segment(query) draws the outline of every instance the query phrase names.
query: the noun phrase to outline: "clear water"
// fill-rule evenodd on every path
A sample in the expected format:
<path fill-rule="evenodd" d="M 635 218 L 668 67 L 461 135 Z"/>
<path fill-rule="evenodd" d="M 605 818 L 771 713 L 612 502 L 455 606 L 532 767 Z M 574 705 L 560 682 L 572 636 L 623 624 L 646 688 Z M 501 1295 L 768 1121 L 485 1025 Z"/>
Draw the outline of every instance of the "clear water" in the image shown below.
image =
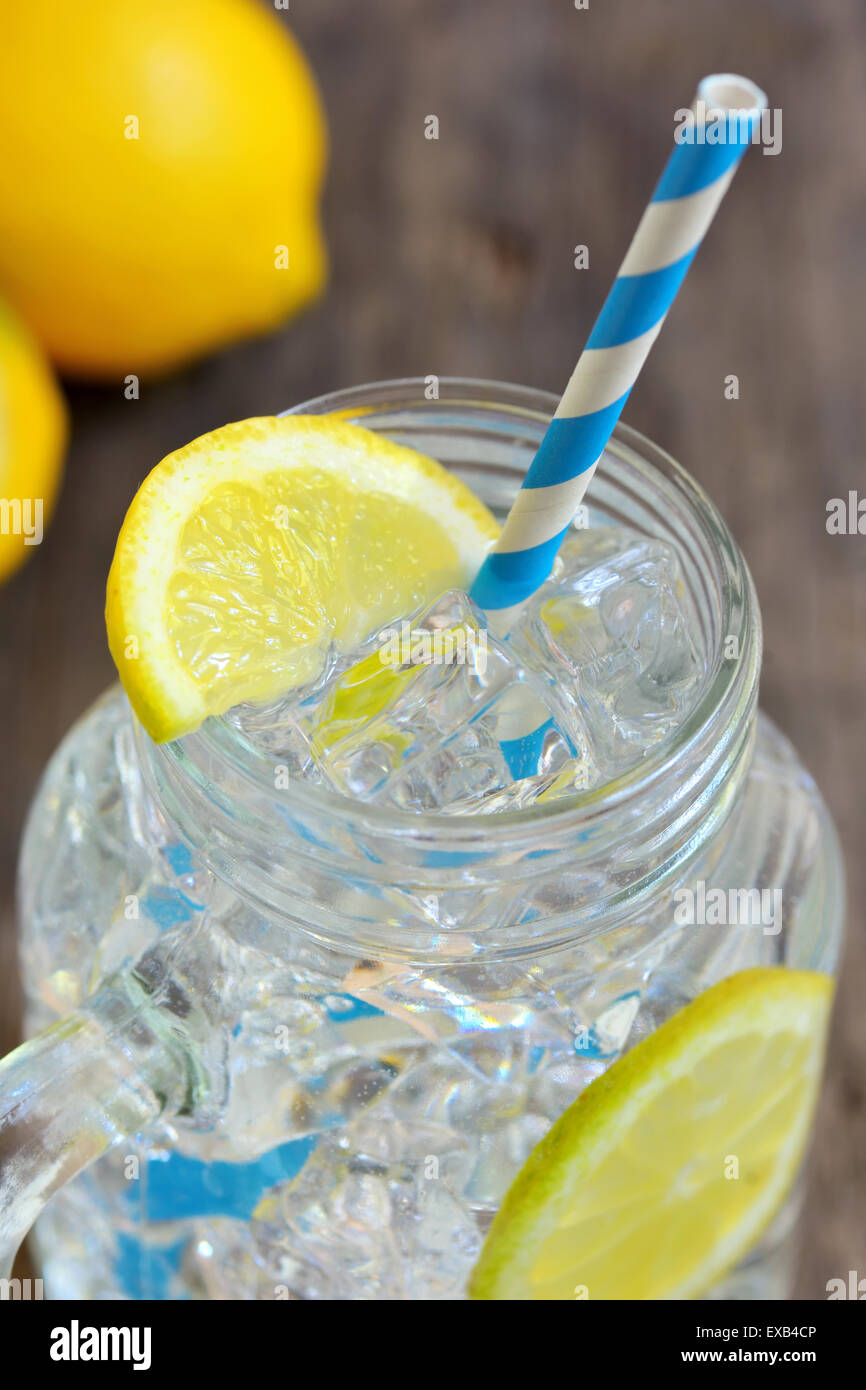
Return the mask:
<path fill-rule="evenodd" d="M 151 945 L 198 936 L 208 988 L 230 1001 L 235 1022 L 215 1043 L 226 1087 L 212 1127 L 203 1132 L 179 1119 L 117 1148 L 60 1194 L 39 1223 L 38 1241 L 50 1296 L 91 1298 L 458 1299 L 498 1205 L 520 1166 L 554 1120 L 613 1060 L 701 990 L 740 967 L 788 960 L 831 968 L 837 924 L 821 922 L 829 834 L 820 800 L 787 743 L 764 721 L 738 824 L 692 873 L 719 886 L 783 886 L 786 931 L 683 928 L 672 923 L 669 901 L 629 926 L 531 961 L 392 966 L 319 945 L 302 931 L 286 931 L 278 957 L 269 950 L 251 907 L 203 867 L 144 793 L 127 702 L 114 690 L 70 733 L 49 767 L 29 821 L 22 861 L 23 955 L 33 1028 L 77 1006 L 104 975 L 135 959 Z M 383 633 L 350 658 L 331 657 L 318 682 L 274 705 L 233 711 L 239 734 L 266 749 L 290 778 L 305 777 L 390 806 L 463 812 L 520 805 L 600 783 L 638 761 L 693 709 L 707 675 L 671 549 L 612 528 L 571 537 L 554 574 L 506 640 L 489 636 L 482 670 L 478 616 L 462 595 L 447 595 L 411 625 L 426 633 L 466 631 L 463 662 L 382 665 Z M 794 1198 L 764 1240 L 716 1297 L 781 1297 L 785 1289 Z M 423 907 L 449 929 L 445 896 Z"/>
<path fill-rule="evenodd" d="M 620 528 L 610 527 L 589 533 L 573 531 L 561 549 L 552 577 L 527 603 L 518 623 L 502 637 L 490 632 L 484 616 L 462 592 L 448 593 L 427 609 L 371 635 L 363 647 L 347 657 L 331 653 L 316 681 L 267 707 L 240 706 L 230 716 L 242 734 L 281 760 L 288 773 L 377 804 L 408 810 L 460 813 L 513 809 L 604 784 L 639 761 L 689 714 L 707 672 L 690 633 L 694 628 L 673 547 Z"/>

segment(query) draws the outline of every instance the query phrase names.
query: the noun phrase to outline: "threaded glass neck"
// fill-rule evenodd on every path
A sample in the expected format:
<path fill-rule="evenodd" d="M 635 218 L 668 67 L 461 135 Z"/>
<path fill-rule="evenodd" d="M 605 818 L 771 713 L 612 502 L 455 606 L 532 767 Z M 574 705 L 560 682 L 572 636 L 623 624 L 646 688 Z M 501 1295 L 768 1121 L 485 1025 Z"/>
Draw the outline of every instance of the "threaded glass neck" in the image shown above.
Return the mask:
<path fill-rule="evenodd" d="M 685 471 L 655 445 L 621 424 L 612 438 L 587 498 L 590 514 L 675 545 L 695 622 L 693 636 L 706 672 L 699 696 L 686 719 L 630 770 L 607 785 L 522 810 L 473 815 L 417 814 L 373 806 L 303 783 L 276 788 L 273 760 L 243 740 L 234 724 L 217 718 L 175 744 L 155 747 L 140 730 L 142 758 L 152 795 L 208 865 L 269 918 L 289 923 L 344 949 L 422 960 L 533 953 L 621 925 L 671 886 L 725 822 L 740 793 L 753 743 L 761 648 L 760 621 L 754 590 L 742 556 L 718 511 Z M 557 401 L 550 394 L 496 383 L 439 379 L 434 400 L 430 379 L 378 383 L 297 406 L 296 413 L 342 412 L 348 418 L 439 459 L 500 514 L 509 508 Z"/>

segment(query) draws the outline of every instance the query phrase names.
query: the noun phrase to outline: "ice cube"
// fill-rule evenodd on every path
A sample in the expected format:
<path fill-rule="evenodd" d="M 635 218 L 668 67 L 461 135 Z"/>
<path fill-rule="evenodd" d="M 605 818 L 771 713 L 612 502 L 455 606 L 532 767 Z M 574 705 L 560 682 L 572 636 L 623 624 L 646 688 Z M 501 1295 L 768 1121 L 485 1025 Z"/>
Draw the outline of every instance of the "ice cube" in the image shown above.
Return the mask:
<path fill-rule="evenodd" d="M 633 765 L 683 720 L 700 692 L 703 670 L 692 636 L 695 623 L 673 546 L 617 526 L 570 533 L 548 579 L 505 637 L 488 632 L 484 616 L 463 592 L 449 592 L 411 619 L 399 620 L 376 633 L 355 653 L 328 652 L 314 681 L 267 706 L 241 706 L 229 716 L 250 740 L 277 758 L 279 773 L 317 783 L 362 800 L 418 812 L 443 811 L 459 815 L 517 809 L 595 787 Z"/>
<path fill-rule="evenodd" d="M 462 813 L 482 808 L 486 799 L 504 792 L 518 779 L 555 775 L 579 750 L 563 733 L 559 699 L 551 682 L 537 678 L 517 659 L 509 644 L 489 634 L 482 614 L 463 593 L 450 592 L 416 617 L 381 630 L 367 643 L 358 657 L 321 691 L 321 698 L 311 698 L 293 712 L 294 725 L 320 777 L 329 785 L 366 800 L 414 811 L 447 810 Z"/>
<path fill-rule="evenodd" d="M 567 538 L 550 579 L 529 602 L 509 636 L 509 645 L 527 668 L 556 682 L 572 713 L 563 732 L 589 739 L 590 751 L 585 766 L 595 764 L 601 775 L 610 776 L 639 761 L 646 751 L 680 723 L 695 700 L 701 682 L 701 667 L 690 631 L 694 624 L 673 546 L 614 526 L 594 532 L 575 532 Z M 573 789 L 568 778 L 560 775 L 555 786 L 542 789 L 547 796 Z"/>

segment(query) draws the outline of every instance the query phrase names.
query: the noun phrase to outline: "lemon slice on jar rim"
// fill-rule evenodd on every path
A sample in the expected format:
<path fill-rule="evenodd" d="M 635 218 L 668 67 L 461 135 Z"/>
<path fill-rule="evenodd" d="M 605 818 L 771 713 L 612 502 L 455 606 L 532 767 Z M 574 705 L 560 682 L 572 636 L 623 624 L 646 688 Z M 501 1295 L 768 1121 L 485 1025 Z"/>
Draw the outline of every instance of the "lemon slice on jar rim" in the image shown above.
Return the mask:
<path fill-rule="evenodd" d="M 241 701 L 271 699 L 315 675 L 329 642 L 348 652 L 380 625 L 415 610 L 447 589 L 468 586 L 499 530 L 493 516 L 464 484 L 438 463 L 373 432 L 334 418 L 297 416 L 255 418 L 222 427 L 169 455 L 149 474 L 135 496 L 121 528 L 108 581 L 106 615 L 109 646 L 131 704 L 148 733 L 157 741 L 173 740 Z"/>

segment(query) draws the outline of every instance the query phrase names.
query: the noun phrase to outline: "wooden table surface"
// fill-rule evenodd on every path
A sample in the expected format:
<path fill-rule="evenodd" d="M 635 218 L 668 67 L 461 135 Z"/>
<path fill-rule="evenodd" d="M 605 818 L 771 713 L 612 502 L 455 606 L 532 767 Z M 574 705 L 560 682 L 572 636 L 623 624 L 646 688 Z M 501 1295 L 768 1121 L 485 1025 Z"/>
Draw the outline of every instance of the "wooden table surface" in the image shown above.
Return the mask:
<path fill-rule="evenodd" d="M 287 18 L 313 60 L 328 110 L 334 149 L 324 211 L 333 264 L 329 293 L 310 313 L 272 338 L 240 345 L 126 401 L 121 382 L 102 388 L 68 387 L 74 422 L 67 479 L 56 520 L 32 564 L 0 593 L 0 767 L 0 1045 L 12 1046 L 18 1025 L 13 906 L 15 859 L 22 820 L 41 767 L 69 724 L 113 677 L 101 618 L 104 584 L 117 528 L 134 489 L 155 460 L 195 435 L 231 419 L 272 412 L 326 390 L 391 376 L 438 374 L 500 378 L 560 391 L 619 263 L 671 140 L 675 108 L 688 104 L 698 75 L 728 69 L 750 74 L 783 112 L 783 150 L 775 158 L 750 151 L 626 410 L 626 420 L 673 452 L 715 496 L 743 547 L 761 598 L 766 640 L 762 703 L 797 745 L 831 805 L 846 848 L 850 897 L 849 932 L 814 1158 L 799 1296 L 821 1299 L 828 1278 L 866 1269 L 866 1014 L 864 737 L 866 733 L 866 537 L 827 535 L 826 502 L 864 485 L 863 248 L 866 201 L 866 90 L 862 78 L 866 14 L 860 0 L 593 0 L 581 11 L 565 0 L 294 0 Z M 575 270 L 573 247 L 589 247 L 589 269 Z M 424 140 L 424 121 L 439 116 L 440 140 Z M 739 400 L 725 399 L 724 378 L 739 377 Z"/>

